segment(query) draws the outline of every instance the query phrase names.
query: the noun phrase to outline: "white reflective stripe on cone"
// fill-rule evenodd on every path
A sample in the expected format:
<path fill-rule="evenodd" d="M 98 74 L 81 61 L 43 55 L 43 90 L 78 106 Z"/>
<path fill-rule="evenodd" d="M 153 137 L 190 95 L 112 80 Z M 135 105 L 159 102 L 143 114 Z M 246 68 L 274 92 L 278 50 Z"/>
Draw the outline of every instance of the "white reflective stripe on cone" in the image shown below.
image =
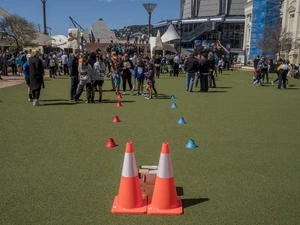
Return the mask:
<path fill-rule="evenodd" d="M 133 153 L 125 153 L 123 165 L 122 172 L 122 176 L 125 177 L 133 177 L 138 176 L 138 173 L 136 164 L 135 157 Z"/>
<path fill-rule="evenodd" d="M 165 154 L 161 153 L 158 167 L 157 176 L 163 178 L 169 178 L 173 177 L 173 171 L 171 161 L 169 154 Z"/>

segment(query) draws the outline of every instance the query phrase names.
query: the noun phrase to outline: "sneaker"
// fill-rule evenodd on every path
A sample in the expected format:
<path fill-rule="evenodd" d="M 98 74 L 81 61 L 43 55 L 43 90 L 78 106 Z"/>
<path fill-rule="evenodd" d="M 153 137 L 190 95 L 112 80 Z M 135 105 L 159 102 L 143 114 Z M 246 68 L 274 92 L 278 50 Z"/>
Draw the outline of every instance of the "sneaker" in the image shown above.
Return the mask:
<path fill-rule="evenodd" d="M 141 96 L 141 93 L 138 93 L 135 95 L 140 96 Z"/>
<path fill-rule="evenodd" d="M 28 102 L 32 102 L 33 100 L 34 99 L 28 98 Z"/>
<path fill-rule="evenodd" d="M 123 95 L 126 95 L 126 92 L 123 92 Z"/>
<path fill-rule="evenodd" d="M 149 99 L 153 98 L 150 96 L 146 96 L 145 99 L 149 100 Z"/>
<path fill-rule="evenodd" d="M 33 100 L 33 106 L 40 106 L 39 100 L 35 100 L 37 99 Z"/>
<path fill-rule="evenodd" d="M 90 104 L 92 102 L 90 101 L 86 101 L 86 104 Z"/>
<path fill-rule="evenodd" d="M 76 104 L 77 103 L 79 102 L 76 100 L 71 100 L 71 102 Z"/>

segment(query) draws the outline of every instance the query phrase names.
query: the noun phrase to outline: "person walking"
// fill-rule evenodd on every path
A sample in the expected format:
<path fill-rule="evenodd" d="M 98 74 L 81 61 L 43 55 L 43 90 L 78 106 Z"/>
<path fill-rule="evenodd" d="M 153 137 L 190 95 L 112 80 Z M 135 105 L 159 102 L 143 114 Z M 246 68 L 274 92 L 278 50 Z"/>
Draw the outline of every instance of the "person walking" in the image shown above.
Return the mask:
<path fill-rule="evenodd" d="M 77 103 L 83 91 L 84 87 L 85 85 L 86 87 L 86 96 L 87 100 L 86 103 L 91 103 L 92 97 L 92 86 L 91 82 L 93 70 L 92 66 L 87 62 L 86 56 L 85 55 L 82 59 L 82 61 L 79 65 L 78 67 L 79 77 L 80 77 L 78 90 L 74 98 L 74 102 Z"/>
<path fill-rule="evenodd" d="M 44 82 L 43 81 L 44 70 L 42 61 L 39 57 L 40 53 L 39 50 L 32 50 L 32 55 L 29 60 L 29 65 L 30 83 L 30 87 L 32 92 L 33 102 L 33 106 L 38 106 L 40 105 L 39 100 L 41 88 Z"/>
<path fill-rule="evenodd" d="M 72 56 L 71 61 L 71 72 L 70 76 L 71 80 L 70 95 L 70 101 L 75 102 L 75 97 L 77 89 L 79 82 L 79 74 L 78 69 L 79 63 L 80 51 L 78 50 L 76 50 L 74 56 Z"/>
<path fill-rule="evenodd" d="M 193 85 L 194 83 L 195 75 L 198 70 L 199 64 L 198 65 L 198 60 L 195 58 L 194 53 L 191 53 L 187 59 L 185 61 L 183 66 L 185 71 L 186 71 L 186 91 L 191 92 L 192 92 Z"/>

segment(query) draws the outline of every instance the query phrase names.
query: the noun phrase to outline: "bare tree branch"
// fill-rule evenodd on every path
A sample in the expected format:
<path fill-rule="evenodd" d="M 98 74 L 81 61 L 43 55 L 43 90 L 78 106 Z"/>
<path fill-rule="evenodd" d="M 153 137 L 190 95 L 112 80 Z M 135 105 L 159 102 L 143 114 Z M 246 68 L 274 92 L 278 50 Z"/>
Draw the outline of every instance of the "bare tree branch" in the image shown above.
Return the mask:
<path fill-rule="evenodd" d="M 35 40 L 37 36 L 37 32 L 34 27 L 34 24 L 29 22 L 24 18 L 21 17 L 17 15 L 13 15 L 8 17 L 3 17 L 0 21 L 0 31 L 3 35 L 5 37 L 11 42 L 13 47 L 20 48 L 26 46 L 36 45 L 32 41 Z"/>

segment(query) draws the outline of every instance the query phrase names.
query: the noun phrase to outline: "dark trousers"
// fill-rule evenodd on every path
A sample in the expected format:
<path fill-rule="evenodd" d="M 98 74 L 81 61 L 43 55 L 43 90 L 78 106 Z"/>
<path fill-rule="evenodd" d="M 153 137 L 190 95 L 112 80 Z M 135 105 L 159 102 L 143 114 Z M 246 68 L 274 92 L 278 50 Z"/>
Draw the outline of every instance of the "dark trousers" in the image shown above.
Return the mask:
<path fill-rule="evenodd" d="M 69 72 L 68 65 L 67 64 L 63 64 L 63 67 L 64 75 L 68 74 L 69 76 Z"/>
<path fill-rule="evenodd" d="M 78 76 L 71 76 L 71 81 L 70 96 L 70 100 L 74 100 L 75 98 L 76 93 L 79 81 Z"/>
<path fill-rule="evenodd" d="M 17 75 L 17 68 L 16 64 L 13 63 L 11 67 L 12 69 L 12 75 Z"/>
<path fill-rule="evenodd" d="M 179 72 L 179 64 L 178 63 L 174 63 L 173 70 L 174 68 L 174 77 L 177 76 L 178 78 Z"/>
<path fill-rule="evenodd" d="M 286 89 L 287 76 L 287 72 L 285 71 L 281 71 L 279 72 L 279 76 L 278 89 L 282 88 L 281 87 L 282 84 L 283 86 L 283 88 Z"/>
<path fill-rule="evenodd" d="M 40 95 L 40 93 L 41 87 L 40 87 L 37 89 L 32 90 L 32 95 L 33 99 L 39 99 Z"/>
<path fill-rule="evenodd" d="M 122 78 L 123 83 L 122 81 L 123 91 L 125 92 L 126 90 L 126 83 L 128 82 L 130 90 L 132 90 L 133 87 L 132 82 L 131 74 L 126 74 L 128 75 L 123 75 Z"/>
<path fill-rule="evenodd" d="M 266 71 L 262 70 L 262 80 L 264 81 L 265 76 L 267 80 L 267 84 L 269 82 L 268 71 Z"/>
<path fill-rule="evenodd" d="M 155 94 L 157 94 L 157 91 L 155 87 L 155 83 L 152 83 L 152 88 Z"/>
<path fill-rule="evenodd" d="M 83 91 L 85 85 L 86 87 L 86 93 L 87 101 L 90 102 L 91 102 L 92 98 L 92 84 L 90 83 L 81 83 L 83 84 L 79 84 L 78 92 L 76 94 L 74 100 L 77 101 L 78 101 L 78 100 L 80 97 Z"/>
<path fill-rule="evenodd" d="M 213 70 L 209 72 L 209 86 L 212 87 L 216 87 L 215 78 L 213 73 L 214 71 Z"/>
<path fill-rule="evenodd" d="M 157 78 L 159 78 L 161 70 L 161 67 L 157 66 L 156 68 L 155 66 L 155 74 Z"/>
<path fill-rule="evenodd" d="M 200 73 L 200 92 L 208 92 L 208 79 L 209 73 Z"/>

